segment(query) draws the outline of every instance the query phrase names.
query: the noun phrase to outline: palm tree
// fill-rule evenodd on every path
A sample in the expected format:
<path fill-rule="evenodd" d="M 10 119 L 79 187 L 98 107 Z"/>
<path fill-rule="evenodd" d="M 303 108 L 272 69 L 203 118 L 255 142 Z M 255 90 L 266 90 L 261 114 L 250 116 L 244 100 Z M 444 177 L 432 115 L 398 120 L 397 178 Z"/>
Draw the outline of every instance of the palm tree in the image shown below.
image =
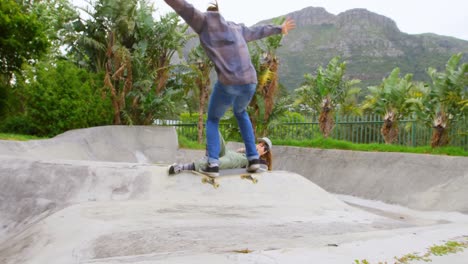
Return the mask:
<path fill-rule="evenodd" d="M 170 114 L 175 114 L 177 107 L 174 101 L 174 97 L 181 93 L 179 88 L 173 85 L 167 85 L 171 82 L 174 83 L 181 72 L 183 72 L 181 64 L 176 63 L 170 64 L 174 56 L 177 52 L 182 58 L 182 48 L 190 37 L 186 34 L 187 26 L 179 26 L 179 17 L 173 13 L 162 16 L 158 21 L 154 21 L 152 17 L 152 9 L 142 7 L 138 10 L 136 24 L 137 22 L 136 33 L 138 40 L 132 53 L 133 64 L 136 68 L 133 92 L 128 94 L 128 99 L 132 102 L 130 107 L 126 111 L 128 117 L 133 124 L 149 125 L 158 117 L 167 115 L 163 118 L 167 118 Z"/>
<path fill-rule="evenodd" d="M 203 143 L 204 119 L 204 115 L 209 95 L 209 88 L 211 84 L 210 74 L 214 66 L 212 62 L 208 57 L 201 46 L 199 45 L 193 49 L 189 55 L 188 62 L 191 70 L 191 74 L 193 82 L 186 82 L 187 84 L 192 83 L 194 84 L 193 90 L 198 94 L 199 101 L 198 108 L 198 126 L 197 124 L 198 132 L 198 143 Z"/>
<path fill-rule="evenodd" d="M 151 70 L 155 84 L 155 91 L 158 95 L 166 88 L 167 80 L 171 77 L 170 73 L 172 66 L 171 61 L 177 52 L 181 58 L 182 56 L 182 49 L 189 39 L 194 36 L 186 34 L 189 25 L 179 26 L 180 19 L 176 13 L 170 13 L 161 17 L 159 22 L 155 24 L 151 35 L 146 36 L 148 45 L 146 54 L 147 58 L 147 65 Z"/>
<path fill-rule="evenodd" d="M 114 118 L 113 123 L 116 125 L 122 124 L 121 115 L 126 106 L 126 96 L 132 89 L 133 84 L 132 55 L 133 48 L 137 41 L 135 33 L 136 31 L 136 17 L 138 5 L 138 0 L 97 0 L 94 4 L 91 10 L 86 10 L 91 17 L 84 24 L 84 35 L 78 42 L 85 48 L 83 49 L 84 55 L 91 59 L 90 64 L 95 70 L 99 72 L 103 70 L 105 75 L 104 80 L 104 85 L 110 93 L 114 112 Z"/>
<path fill-rule="evenodd" d="M 173 91 L 164 92 L 168 81 L 172 76 L 171 69 L 176 66 L 170 64 L 173 56 L 176 52 L 182 54 L 181 50 L 188 38 L 185 34 L 187 26 L 181 27 L 178 24 L 180 20 L 175 14 L 169 14 L 164 16 L 157 22 L 153 19 L 152 14 L 154 10 L 147 0 L 132 0 L 128 1 L 120 0 L 97 0 L 94 4 L 92 9 L 87 11 L 91 18 L 80 26 L 84 32 L 83 36 L 74 50 L 82 61 L 98 72 L 104 71 L 105 88 L 111 96 L 114 113 L 114 124 L 151 124 L 157 112 L 161 112 L 156 108 L 161 107 L 172 108 L 171 104 L 165 104 L 163 99 L 172 98 Z M 153 95 L 148 95 L 149 91 Z"/>
<path fill-rule="evenodd" d="M 334 115 L 337 110 L 342 112 L 346 110 L 353 112 L 358 112 L 355 97 L 361 91 L 356 85 L 361 81 L 357 80 L 346 80 L 344 76 L 346 69 L 346 62 L 340 62 L 340 57 L 333 57 L 325 69 L 321 67 L 317 70 L 317 76 L 309 74 L 304 75 L 305 80 L 304 85 L 296 90 L 297 98 L 295 105 L 305 105 L 317 113 L 319 113 L 319 122 L 320 130 L 324 137 L 328 137 L 335 126 Z"/>
<path fill-rule="evenodd" d="M 258 76 L 257 92 L 249 105 L 253 110 L 250 116 L 256 134 L 265 135 L 267 127 L 275 105 L 275 97 L 279 90 L 278 73 L 279 63 L 279 59 L 276 54 L 277 49 L 281 46 L 281 41 L 284 36 L 280 34 L 271 36 L 261 41 L 257 42 L 251 44 L 252 61 Z M 282 24 L 285 19 L 281 18 L 273 22 L 276 24 Z"/>
<path fill-rule="evenodd" d="M 459 64 L 463 55 L 460 53 L 452 56 L 446 64 L 445 72 L 439 72 L 433 68 L 429 68 L 427 71 L 432 81 L 429 91 L 426 91 L 425 96 L 420 98 L 417 112 L 420 120 L 433 127 L 433 133 L 430 146 L 435 147 L 446 146 L 449 142 L 449 132 L 453 125 L 465 118 L 468 112 L 468 63 Z"/>
<path fill-rule="evenodd" d="M 384 79 L 382 83 L 378 86 L 368 87 L 370 94 L 366 96 L 366 98 L 362 106 L 363 109 L 370 111 L 383 117 L 384 122 L 381 129 L 381 133 L 386 144 L 391 144 L 397 141 L 399 130 L 399 122 L 403 117 L 407 117 L 412 111 L 412 106 L 414 102 L 414 96 L 417 86 L 412 80 L 412 75 L 408 74 L 403 78 L 399 78 L 400 68 L 395 68 L 388 77 Z"/>

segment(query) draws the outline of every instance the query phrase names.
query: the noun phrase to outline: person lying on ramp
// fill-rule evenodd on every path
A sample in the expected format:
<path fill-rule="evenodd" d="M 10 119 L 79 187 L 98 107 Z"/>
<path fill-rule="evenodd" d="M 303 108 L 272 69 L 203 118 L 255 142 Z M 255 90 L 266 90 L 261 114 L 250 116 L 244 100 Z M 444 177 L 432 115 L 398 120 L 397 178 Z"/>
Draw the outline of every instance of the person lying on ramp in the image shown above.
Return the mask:
<path fill-rule="evenodd" d="M 220 152 L 220 170 L 232 169 L 245 168 L 248 166 L 248 160 L 246 156 L 244 147 L 235 151 L 226 149 L 225 142 L 222 136 L 220 136 L 221 151 Z M 169 175 L 174 175 L 182 172 L 183 171 L 197 171 L 212 177 L 216 177 L 219 176 L 219 173 L 209 173 L 202 170 L 207 163 L 206 161 L 206 157 L 205 157 L 194 162 L 183 164 L 175 163 L 170 166 L 168 171 Z M 266 137 L 264 137 L 257 139 L 258 143 L 256 145 L 257 152 L 259 153 L 260 159 L 263 166 L 267 167 L 268 170 L 272 171 L 272 163 L 273 159 L 272 154 L 272 143 L 270 139 Z"/>

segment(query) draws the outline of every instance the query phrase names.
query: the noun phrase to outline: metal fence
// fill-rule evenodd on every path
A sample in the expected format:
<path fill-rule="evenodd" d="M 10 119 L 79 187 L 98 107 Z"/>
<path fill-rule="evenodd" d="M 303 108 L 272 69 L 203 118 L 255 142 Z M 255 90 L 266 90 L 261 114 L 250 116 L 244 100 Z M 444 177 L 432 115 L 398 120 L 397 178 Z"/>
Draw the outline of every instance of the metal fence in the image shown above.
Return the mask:
<path fill-rule="evenodd" d="M 385 143 L 380 131 L 383 123 L 382 117 L 375 115 L 369 115 L 365 116 L 335 116 L 335 126 L 329 138 L 348 141 L 355 143 Z M 288 120 L 279 124 L 268 130 L 268 136 L 272 139 L 282 139 L 305 140 L 312 139 L 321 136 L 318 121 L 316 117 L 310 117 L 306 121 Z M 399 135 L 397 144 L 408 146 L 425 146 L 430 145 L 433 129 L 422 125 L 413 120 L 401 120 L 399 123 Z M 449 136 L 450 138 L 450 146 L 457 146 L 468 150 L 468 126 L 466 117 L 451 127 Z M 197 124 L 173 124 L 177 127 L 178 133 L 192 140 L 197 140 Z M 220 124 L 220 130 L 223 135 L 237 128 L 230 124 Z"/>

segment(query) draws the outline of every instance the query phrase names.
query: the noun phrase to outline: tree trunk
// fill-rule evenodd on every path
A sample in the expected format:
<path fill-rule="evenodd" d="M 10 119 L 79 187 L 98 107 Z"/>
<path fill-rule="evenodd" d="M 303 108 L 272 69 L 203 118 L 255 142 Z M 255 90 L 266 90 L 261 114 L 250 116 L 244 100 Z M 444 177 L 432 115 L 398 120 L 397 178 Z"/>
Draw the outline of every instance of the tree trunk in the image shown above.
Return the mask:
<path fill-rule="evenodd" d="M 203 135 L 204 127 L 203 122 L 204 112 L 207 100 L 208 100 L 208 87 L 210 84 L 209 80 L 208 82 L 205 86 L 201 85 L 200 88 L 200 101 L 198 114 L 199 114 L 198 122 L 197 126 L 198 134 L 198 143 L 202 145 L 203 139 Z"/>
<path fill-rule="evenodd" d="M 331 111 L 323 111 L 320 113 L 319 122 L 320 130 L 324 137 L 327 138 L 330 134 L 333 129 L 335 124 L 333 114 Z"/>
<path fill-rule="evenodd" d="M 386 144 L 390 144 L 394 143 L 398 141 L 398 136 L 399 130 L 397 126 L 395 124 L 384 122 L 384 123 L 381 129 L 381 133 L 383 137 Z"/>
<path fill-rule="evenodd" d="M 249 116 L 252 126 L 254 134 L 255 135 L 257 135 L 257 117 L 259 117 L 260 113 L 260 109 L 258 104 L 256 95 L 254 94 L 250 103 L 250 107 L 251 106 L 253 110 L 253 114 Z"/>
<path fill-rule="evenodd" d="M 335 123 L 331 104 L 331 100 L 328 97 L 323 100 L 322 105 L 322 110 L 319 117 L 319 124 L 320 130 L 323 136 L 326 138 L 329 136 L 334 127 Z"/>
<path fill-rule="evenodd" d="M 198 143 L 201 144 L 203 143 L 203 133 L 204 129 L 203 120 L 205 110 L 209 95 L 209 86 L 211 85 L 210 76 L 209 78 L 211 67 L 207 64 L 202 64 L 199 68 L 202 74 L 197 81 L 197 85 L 198 85 L 200 91 L 199 94 L 200 98 L 199 99 L 199 109 L 198 113 L 199 115 L 197 127 L 198 133 Z"/>
<path fill-rule="evenodd" d="M 434 121 L 434 128 L 433 133 L 431 141 L 431 145 L 433 148 L 440 147 L 448 145 L 449 141 L 447 125 L 447 117 L 445 113 L 441 112 L 439 112 L 436 117 Z"/>
<path fill-rule="evenodd" d="M 447 129 L 440 127 L 434 127 L 433 133 L 431 141 L 431 147 L 433 148 L 447 146 L 449 142 L 448 131 Z"/>
<path fill-rule="evenodd" d="M 112 62 L 114 58 L 114 54 L 112 48 L 114 44 L 114 35 L 111 30 L 108 34 L 107 48 L 106 52 L 105 71 L 104 85 L 110 90 L 113 109 L 114 114 L 113 123 L 115 125 L 121 125 L 120 111 L 121 112 L 119 101 L 118 86 L 116 87 L 113 81 L 113 64 Z"/>
<path fill-rule="evenodd" d="M 392 112 L 387 112 L 384 118 L 384 124 L 382 125 L 381 132 L 382 135 L 386 144 L 391 144 L 398 141 L 398 136 L 399 130 L 397 122 L 395 118 L 395 114 Z"/>
<path fill-rule="evenodd" d="M 156 71 L 156 92 L 158 95 L 162 93 L 162 92 L 166 86 L 167 81 L 169 78 L 169 72 L 167 67 L 164 68 Z"/>
<path fill-rule="evenodd" d="M 119 95 L 118 97 L 117 92 L 114 86 L 110 76 L 110 72 L 108 70 L 106 65 L 106 71 L 104 83 L 108 88 L 110 90 L 113 109 L 114 114 L 113 123 L 115 125 L 120 125 L 121 123 L 120 113 L 120 109 L 118 101 Z"/>

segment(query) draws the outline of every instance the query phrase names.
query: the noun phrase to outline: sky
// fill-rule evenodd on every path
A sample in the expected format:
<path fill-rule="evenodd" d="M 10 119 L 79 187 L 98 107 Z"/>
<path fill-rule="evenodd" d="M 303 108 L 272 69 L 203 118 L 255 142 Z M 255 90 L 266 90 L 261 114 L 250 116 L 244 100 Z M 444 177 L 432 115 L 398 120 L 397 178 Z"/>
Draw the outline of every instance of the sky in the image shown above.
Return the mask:
<path fill-rule="evenodd" d="M 357 8 L 364 8 L 370 11 L 387 17 L 395 21 L 400 31 L 410 34 L 433 33 L 441 35 L 454 37 L 468 41 L 468 0 L 411 0 L 288 0 L 284 1 L 272 0 L 218 0 L 220 11 L 226 19 L 238 23 L 243 23 L 248 26 L 250 26 L 262 20 L 284 15 L 308 7 L 323 7 L 328 12 L 335 15 L 350 9 Z M 156 16 L 173 10 L 162 0 L 151 0 L 157 10 Z M 214 0 L 187 0 L 198 9 L 203 10 Z M 76 5 L 83 7 L 85 0 L 71 0 Z"/>

